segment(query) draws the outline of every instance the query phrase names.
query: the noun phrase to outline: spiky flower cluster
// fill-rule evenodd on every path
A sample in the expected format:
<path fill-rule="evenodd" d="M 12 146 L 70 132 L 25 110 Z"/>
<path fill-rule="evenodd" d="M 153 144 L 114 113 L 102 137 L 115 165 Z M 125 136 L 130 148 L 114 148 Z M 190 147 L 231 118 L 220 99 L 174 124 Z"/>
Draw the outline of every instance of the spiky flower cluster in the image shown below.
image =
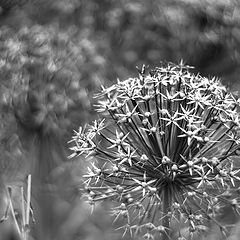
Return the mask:
<path fill-rule="evenodd" d="M 98 96 L 99 100 L 98 111 L 105 114 L 105 120 L 95 121 L 93 125 L 82 128 L 73 136 L 74 147 L 72 156 L 83 154 L 94 157 L 95 161 L 91 163 L 88 173 L 84 176 L 89 203 L 93 204 L 98 201 L 111 200 L 117 203 L 112 212 L 116 219 L 121 217 L 127 221 L 123 227 L 126 232 L 143 234 L 148 239 L 163 237 L 160 239 L 184 239 L 179 228 L 174 235 L 172 228 L 182 221 L 189 232 L 188 237 L 206 231 L 209 221 L 215 222 L 223 232 L 227 229 L 219 219 L 222 207 L 228 204 L 238 213 L 240 198 L 233 192 L 233 188 L 240 179 L 235 165 L 239 151 L 240 142 L 239 127 L 238 100 L 223 87 L 216 78 L 209 79 L 189 72 L 189 66 L 169 64 L 164 66 L 147 71 L 143 66 L 138 78 L 131 78 L 104 89 Z"/>

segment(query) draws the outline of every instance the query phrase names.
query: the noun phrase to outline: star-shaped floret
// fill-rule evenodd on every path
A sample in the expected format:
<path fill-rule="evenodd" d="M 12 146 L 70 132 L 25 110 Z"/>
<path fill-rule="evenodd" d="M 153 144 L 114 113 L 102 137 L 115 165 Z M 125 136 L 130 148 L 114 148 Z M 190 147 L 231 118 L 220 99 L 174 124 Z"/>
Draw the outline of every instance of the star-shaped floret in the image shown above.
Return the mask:
<path fill-rule="evenodd" d="M 146 175 L 146 171 L 143 176 L 143 181 L 141 181 L 137 179 L 133 178 L 133 182 L 134 181 L 138 184 L 133 190 L 133 192 L 137 191 L 142 190 L 142 195 L 145 196 L 146 194 L 146 190 L 154 191 L 152 190 L 156 188 L 151 188 L 151 183 L 152 185 L 155 181 L 156 183 L 156 179 L 151 180 L 147 182 Z"/>
<path fill-rule="evenodd" d="M 191 131 L 193 130 L 186 130 L 180 127 L 179 127 L 182 131 L 183 133 L 177 136 L 178 137 L 187 137 L 188 139 L 187 143 L 189 144 L 187 145 L 190 145 L 193 139 L 200 140 L 199 136 L 198 135 L 198 134 L 200 130 L 200 128 L 196 128 L 198 129 Z"/>
<path fill-rule="evenodd" d="M 128 137 L 129 133 L 128 133 L 124 135 L 124 133 L 122 132 L 119 133 L 116 129 L 116 132 L 115 139 L 107 138 L 108 140 L 112 145 L 108 147 L 109 149 L 117 147 L 119 147 L 117 148 L 129 145 L 125 140 Z"/>
<path fill-rule="evenodd" d="M 167 121 L 166 126 L 170 126 L 168 125 L 173 124 L 179 127 L 178 122 L 179 121 L 183 119 L 184 118 L 183 116 L 179 116 L 179 112 L 177 110 L 172 116 L 167 110 L 166 115 L 167 113 L 167 117 L 162 117 L 159 119 L 166 121 L 166 123 Z"/>
<path fill-rule="evenodd" d="M 136 157 L 135 152 L 136 154 L 136 150 L 132 151 L 130 147 L 128 145 L 127 149 L 127 153 L 123 153 L 125 154 L 121 157 L 122 160 L 117 164 L 121 165 L 126 162 L 128 162 L 131 167 L 133 164 L 132 160 L 133 161 L 136 162 L 136 160 L 134 158 Z"/>
<path fill-rule="evenodd" d="M 175 101 L 182 101 L 183 99 L 179 97 L 179 93 L 177 92 L 172 94 L 171 95 L 167 89 L 165 94 L 164 94 L 160 92 L 159 94 L 165 99 L 168 101 L 174 102 Z M 180 98 L 177 98 L 178 97 Z"/>
<path fill-rule="evenodd" d="M 133 116 L 135 115 L 139 115 L 138 114 L 136 111 L 136 110 L 138 107 L 139 106 L 135 106 L 132 110 L 130 110 L 128 105 L 126 103 L 125 108 L 125 109 L 124 113 L 117 113 L 116 116 L 119 120 L 117 121 L 120 123 L 124 123 L 129 122 L 131 121 Z"/>
<path fill-rule="evenodd" d="M 105 119 L 103 119 L 100 121 L 95 120 L 92 125 L 91 127 L 90 125 L 89 131 L 89 135 L 92 134 L 100 134 L 100 133 L 105 127 L 105 123 L 104 125 Z"/>
<path fill-rule="evenodd" d="M 207 95 L 205 96 L 202 94 L 201 94 L 200 90 L 196 90 L 195 92 L 191 93 L 190 92 L 188 96 L 188 100 L 189 100 L 187 104 L 189 104 L 187 105 L 193 104 L 195 105 L 194 109 L 197 110 L 199 106 L 202 110 L 203 108 L 204 110 L 205 106 L 209 106 L 213 105 L 211 103 L 211 95 Z"/>

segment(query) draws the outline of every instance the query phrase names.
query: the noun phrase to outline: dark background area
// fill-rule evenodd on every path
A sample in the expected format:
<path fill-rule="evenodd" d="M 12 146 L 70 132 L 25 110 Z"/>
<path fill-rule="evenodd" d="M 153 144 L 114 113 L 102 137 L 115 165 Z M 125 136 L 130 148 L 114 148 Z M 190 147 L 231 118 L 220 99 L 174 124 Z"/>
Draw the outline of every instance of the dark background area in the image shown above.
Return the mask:
<path fill-rule="evenodd" d="M 26 186 L 26 175 L 32 174 L 32 200 L 35 222 L 31 219 L 29 239 L 63 240 L 68 239 L 94 240 L 99 239 L 122 239 L 121 231 L 114 231 L 111 219 L 107 212 L 110 204 L 96 206 L 92 214 L 90 206 L 81 198 L 82 176 L 87 164 L 81 157 L 74 159 L 66 158 L 70 153 L 68 149 L 73 130 L 99 117 L 94 110 L 94 94 L 100 90 L 101 85 L 109 86 L 119 79 L 137 76 L 137 68 L 144 64 L 155 68 L 161 61 L 182 62 L 195 67 L 193 71 L 207 77 L 220 77 L 222 81 L 235 95 L 240 88 L 239 72 L 240 56 L 240 2 L 232 0 L 226 1 L 202 0 L 167 0 L 163 1 L 153 0 L 50 0 L 0 0 L 0 74 L 1 78 L 0 99 L 1 116 L 0 135 L 0 170 L 1 184 L 0 218 L 4 215 L 7 205 L 6 187 L 12 187 L 12 201 L 21 226 L 21 211 L 19 193 L 19 186 Z M 1 239 L 18 239 L 10 214 L 8 219 L 0 223 Z M 220 239 L 217 237 L 212 234 L 211 239 Z"/>

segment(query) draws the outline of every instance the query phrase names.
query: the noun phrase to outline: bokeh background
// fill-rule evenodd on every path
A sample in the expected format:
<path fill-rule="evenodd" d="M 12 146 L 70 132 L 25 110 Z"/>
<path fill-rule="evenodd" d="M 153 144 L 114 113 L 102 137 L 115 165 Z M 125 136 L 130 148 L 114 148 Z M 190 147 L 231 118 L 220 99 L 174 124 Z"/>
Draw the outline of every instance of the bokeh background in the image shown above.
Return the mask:
<path fill-rule="evenodd" d="M 11 198 L 17 220 L 21 226 L 20 186 L 26 187 L 27 174 L 32 174 L 32 196 L 31 200 L 33 211 L 30 221 L 29 239 L 62 240 L 115 240 L 122 239 L 122 232 L 113 229 L 121 225 L 120 221 L 113 224 L 109 214 L 110 203 L 98 205 L 93 208 L 84 201 L 81 193 L 83 172 L 88 163 L 82 157 L 70 159 L 69 142 L 73 134 L 73 130 L 97 118 L 98 114 L 94 110 L 95 101 L 93 97 L 100 89 L 101 85 L 109 86 L 117 80 L 137 75 L 137 69 L 144 64 L 153 67 L 167 61 L 177 63 L 181 61 L 195 67 L 194 72 L 206 76 L 220 77 L 222 82 L 236 95 L 240 89 L 240 0 L 233 0 L 100 0 L 0 0 L 0 134 L 0 239 L 7 240 L 19 239 L 10 214 L 5 213 L 8 205 L 7 186 L 12 188 Z M 213 229 L 205 239 L 221 239 L 217 232 Z M 239 239 L 240 235 L 235 228 L 231 239 Z M 226 221 L 237 222 L 237 217 L 225 216 Z M 130 234 L 125 234 L 124 239 L 130 239 Z"/>

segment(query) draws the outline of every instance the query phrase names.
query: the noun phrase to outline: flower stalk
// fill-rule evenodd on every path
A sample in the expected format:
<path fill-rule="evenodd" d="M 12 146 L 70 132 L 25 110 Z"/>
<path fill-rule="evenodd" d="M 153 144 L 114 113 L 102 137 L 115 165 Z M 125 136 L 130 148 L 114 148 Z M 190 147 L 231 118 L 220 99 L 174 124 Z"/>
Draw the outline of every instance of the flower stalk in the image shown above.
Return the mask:
<path fill-rule="evenodd" d="M 165 189 L 165 192 L 163 194 L 162 199 L 163 197 L 162 202 L 163 200 L 162 205 L 162 214 L 163 212 L 162 226 L 164 227 L 165 231 L 163 232 L 162 239 L 164 240 L 168 240 L 170 235 L 170 223 L 168 215 L 169 210 L 170 212 L 171 206 L 171 199 L 169 199 L 168 194 L 168 189 Z"/>

